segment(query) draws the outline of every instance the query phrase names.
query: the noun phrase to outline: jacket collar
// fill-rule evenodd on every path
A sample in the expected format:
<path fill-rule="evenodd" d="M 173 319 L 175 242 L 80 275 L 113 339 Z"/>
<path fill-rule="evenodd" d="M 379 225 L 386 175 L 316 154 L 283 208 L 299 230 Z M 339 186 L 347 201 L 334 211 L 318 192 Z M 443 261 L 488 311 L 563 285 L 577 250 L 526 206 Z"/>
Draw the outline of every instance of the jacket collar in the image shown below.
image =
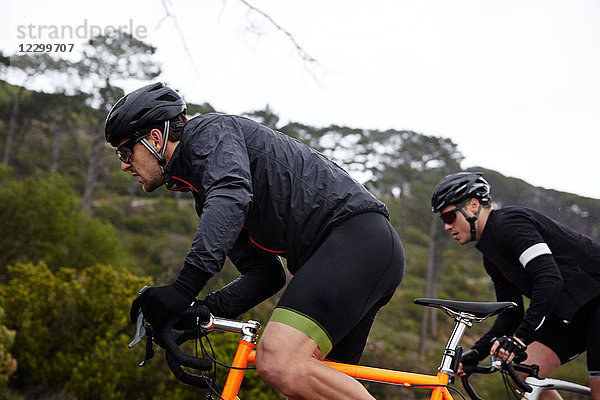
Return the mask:
<path fill-rule="evenodd" d="M 190 192 L 188 191 L 199 192 L 189 181 L 189 177 L 186 176 L 183 170 L 182 150 L 182 146 L 178 145 L 175 149 L 169 161 L 164 169 L 164 178 L 165 186 L 168 190 L 177 191 Z"/>

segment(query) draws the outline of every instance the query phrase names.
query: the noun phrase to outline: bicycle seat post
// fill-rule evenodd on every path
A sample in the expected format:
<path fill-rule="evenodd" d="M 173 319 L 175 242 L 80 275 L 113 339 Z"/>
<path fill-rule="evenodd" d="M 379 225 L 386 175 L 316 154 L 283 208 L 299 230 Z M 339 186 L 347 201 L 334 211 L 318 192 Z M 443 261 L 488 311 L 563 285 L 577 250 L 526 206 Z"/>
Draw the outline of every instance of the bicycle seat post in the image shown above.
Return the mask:
<path fill-rule="evenodd" d="M 493 315 L 498 314 L 510 308 L 516 307 L 515 302 L 468 302 L 447 300 L 430 298 L 418 298 L 413 301 L 419 305 L 438 308 L 454 319 L 457 323 L 445 349 L 441 364 L 438 371 L 451 377 L 454 375 L 454 367 L 458 367 L 458 359 L 462 351 L 461 347 L 457 354 L 459 347 L 459 343 L 466 329 L 471 327 L 474 322 L 480 322 Z"/>
<path fill-rule="evenodd" d="M 456 356 L 460 357 L 460 354 L 457 354 L 457 349 L 459 346 L 460 341 L 466 329 L 471 327 L 476 317 L 471 314 L 463 312 L 457 312 L 442 308 L 445 312 L 453 317 L 456 321 L 456 325 L 450 337 L 443 355 L 440 367 L 438 369 L 439 372 L 452 376 L 454 375 L 453 365 L 459 365 L 453 362 Z"/>

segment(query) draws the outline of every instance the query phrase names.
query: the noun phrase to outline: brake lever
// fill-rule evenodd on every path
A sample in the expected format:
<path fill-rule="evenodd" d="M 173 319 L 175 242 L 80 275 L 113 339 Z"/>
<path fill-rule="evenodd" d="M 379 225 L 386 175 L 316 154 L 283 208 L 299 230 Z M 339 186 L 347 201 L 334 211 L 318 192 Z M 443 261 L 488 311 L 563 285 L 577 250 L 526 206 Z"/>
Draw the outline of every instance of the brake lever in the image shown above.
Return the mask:
<path fill-rule="evenodd" d="M 143 318 L 144 320 L 143 314 L 144 313 L 140 312 L 137 319 L 136 326 L 136 332 L 134 338 L 130 344 L 129 343 L 128 347 L 131 348 L 141 341 L 146 335 L 146 329 L 143 324 Z"/>
<path fill-rule="evenodd" d="M 146 352 L 144 360 L 140 363 L 139 362 L 139 367 L 142 367 L 150 363 L 155 354 L 155 352 L 153 346 L 153 341 L 151 335 L 148 335 L 146 341 Z"/>
<path fill-rule="evenodd" d="M 136 325 L 136 331 L 135 336 L 131 343 L 127 346 L 131 348 L 140 342 L 146 336 L 146 350 L 144 360 L 138 364 L 140 368 L 141 367 L 145 366 L 151 361 L 155 354 L 153 346 L 153 334 L 152 329 L 150 325 L 144 326 L 143 322 L 144 320 L 143 313 L 140 311 L 137 318 Z"/>

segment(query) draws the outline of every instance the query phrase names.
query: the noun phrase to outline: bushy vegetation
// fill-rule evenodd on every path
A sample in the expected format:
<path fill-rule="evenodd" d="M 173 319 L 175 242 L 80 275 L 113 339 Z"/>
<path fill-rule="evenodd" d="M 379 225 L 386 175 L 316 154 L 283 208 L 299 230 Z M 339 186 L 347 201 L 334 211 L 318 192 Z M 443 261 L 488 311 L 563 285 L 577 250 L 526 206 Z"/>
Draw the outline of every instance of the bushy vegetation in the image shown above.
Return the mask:
<path fill-rule="evenodd" d="M 29 260 L 35 262 L 42 260 L 52 269 L 63 267 L 74 267 L 90 265 L 98 260 L 117 265 L 124 252 L 115 229 L 108 223 L 78 211 L 79 198 L 60 175 L 37 175 L 21 180 L 13 177 L 10 169 L 0 164 L 0 203 L 4 205 L 0 209 L 0 218 L 3 222 L 0 226 L 0 274 L 4 273 L 7 266 L 17 261 Z"/>

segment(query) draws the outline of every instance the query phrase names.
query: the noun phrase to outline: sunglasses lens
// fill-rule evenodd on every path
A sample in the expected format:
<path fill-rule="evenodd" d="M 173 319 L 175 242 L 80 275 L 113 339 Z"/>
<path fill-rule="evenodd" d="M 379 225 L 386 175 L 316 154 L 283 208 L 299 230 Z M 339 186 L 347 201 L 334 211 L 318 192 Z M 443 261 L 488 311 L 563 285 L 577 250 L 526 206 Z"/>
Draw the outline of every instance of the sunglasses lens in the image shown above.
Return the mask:
<path fill-rule="evenodd" d="M 116 153 L 120 161 L 124 163 L 129 163 L 132 153 L 129 149 L 124 148 L 120 148 L 116 150 Z"/>
<path fill-rule="evenodd" d="M 135 139 L 130 139 L 132 140 L 127 141 L 117 148 L 116 153 L 120 161 L 124 163 L 130 163 L 132 154 L 133 154 L 133 147 L 136 143 Z"/>
<path fill-rule="evenodd" d="M 446 224 L 450 224 L 454 223 L 457 217 L 456 213 L 456 209 L 452 211 L 447 212 L 440 214 L 440 216 L 441 220 Z"/>

